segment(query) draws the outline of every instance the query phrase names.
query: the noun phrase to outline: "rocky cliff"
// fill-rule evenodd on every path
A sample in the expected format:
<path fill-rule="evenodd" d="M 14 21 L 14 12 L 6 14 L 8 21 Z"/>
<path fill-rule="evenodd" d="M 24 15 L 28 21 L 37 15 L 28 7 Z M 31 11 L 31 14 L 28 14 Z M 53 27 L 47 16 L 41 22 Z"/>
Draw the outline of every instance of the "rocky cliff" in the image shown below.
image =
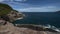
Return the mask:
<path fill-rule="evenodd" d="M 44 31 L 42 27 L 37 27 L 35 25 L 33 26 L 33 25 L 28 25 L 27 27 L 26 25 L 23 26 L 23 25 L 19 25 L 19 27 L 15 26 L 12 23 L 6 22 L 6 24 L 5 25 L 0 25 L 0 34 L 60 34 L 60 32 L 56 32 L 57 31 L 49 30 L 49 29 L 45 29 Z M 0 21 L 0 22 L 2 22 Z M 5 22 L 5 21 L 4 22 Z M 29 27 L 28 27 L 29 26 Z M 39 30 L 38 30 L 39 29 Z"/>
<path fill-rule="evenodd" d="M 19 25 L 15 26 L 11 23 L 14 21 L 18 20 L 19 19 L 23 19 L 25 15 L 13 9 L 10 9 L 12 8 L 8 6 L 8 5 L 0 3 L 0 9 L 1 7 L 0 14 L 0 34 L 60 34 L 60 32 L 53 30 L 49 28 L 45 28 L 41 26 L 33 25 L 28 25 L 30 24 L 26 25 L 25 24 L 23 25 Z M 3 9 L 4 9 L 4 10 L 3 11 Z"/>

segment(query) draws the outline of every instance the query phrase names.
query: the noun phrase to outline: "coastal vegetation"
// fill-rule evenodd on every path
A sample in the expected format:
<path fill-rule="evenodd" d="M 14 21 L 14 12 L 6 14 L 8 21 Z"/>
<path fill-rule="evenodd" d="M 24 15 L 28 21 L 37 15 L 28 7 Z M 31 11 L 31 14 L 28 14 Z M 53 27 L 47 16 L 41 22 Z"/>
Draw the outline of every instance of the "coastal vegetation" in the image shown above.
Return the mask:
<path fill-rule="evenodd" d="M 6 4 L 0 3 L 0 16 L 8 14 L 12 9 L 12 7 L 10 7 L 10 6 Z"/>

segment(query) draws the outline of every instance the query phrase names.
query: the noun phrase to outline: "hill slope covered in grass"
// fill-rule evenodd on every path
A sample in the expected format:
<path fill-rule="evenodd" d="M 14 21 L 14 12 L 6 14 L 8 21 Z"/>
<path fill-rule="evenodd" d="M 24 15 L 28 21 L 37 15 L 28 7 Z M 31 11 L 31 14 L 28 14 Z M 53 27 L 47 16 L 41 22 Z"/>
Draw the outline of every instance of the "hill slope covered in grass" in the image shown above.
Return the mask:
<path fill-rule="evenodd" d="M 11 11 L 12 9 L 9 5 L 1 3 L 0 4 L 0 16 L 3 15 L 5 15 Z"/>

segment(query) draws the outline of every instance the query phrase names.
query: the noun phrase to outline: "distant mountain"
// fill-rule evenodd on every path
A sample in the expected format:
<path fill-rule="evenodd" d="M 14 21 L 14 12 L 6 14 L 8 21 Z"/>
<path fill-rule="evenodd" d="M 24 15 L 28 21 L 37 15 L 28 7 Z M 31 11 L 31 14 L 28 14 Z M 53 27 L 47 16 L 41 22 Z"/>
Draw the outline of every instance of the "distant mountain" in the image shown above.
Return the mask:
<path fill-rule="evenodd" d="M 60 13 L 60 9 L 59 11 L 55 11 L 58 13 Z"/>
<path fill-rule="evenodd" d="M 60 14 L 60 10 L 55 12 L 56 14 Z"/>

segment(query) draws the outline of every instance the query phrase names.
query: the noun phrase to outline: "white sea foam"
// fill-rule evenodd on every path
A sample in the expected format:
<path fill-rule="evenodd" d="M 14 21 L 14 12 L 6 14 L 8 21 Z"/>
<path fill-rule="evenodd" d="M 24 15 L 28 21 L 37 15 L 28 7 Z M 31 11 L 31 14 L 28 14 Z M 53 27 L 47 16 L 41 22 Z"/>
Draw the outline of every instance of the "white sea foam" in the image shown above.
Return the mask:
<path fill-rule="evenodd" d="M 45 28 L 51 28 L 51 25 L 47 24 L 47 25 L 43 27 Z"/>
<path fill-rule="evenodd" d="M 52 26 L 48 24 L 46 25 L 34 25 L 32 26 L 41 27 L 51 29 L 55 31 L 60 32 L 60 29 L 54 26 Z M 16 24 L 16 26 L 19 25 L 21 24 Z M 24 24 L 23 23 L 23 25 L 24 25 Z"/>
<path fill-rule="evenodd" d="M 60 32 L 60 29 L 54 26 L 52 26 L 48 24 L 49 25 L 44 26 L 44 28 L 49 28 L 58 32 Z"/>

